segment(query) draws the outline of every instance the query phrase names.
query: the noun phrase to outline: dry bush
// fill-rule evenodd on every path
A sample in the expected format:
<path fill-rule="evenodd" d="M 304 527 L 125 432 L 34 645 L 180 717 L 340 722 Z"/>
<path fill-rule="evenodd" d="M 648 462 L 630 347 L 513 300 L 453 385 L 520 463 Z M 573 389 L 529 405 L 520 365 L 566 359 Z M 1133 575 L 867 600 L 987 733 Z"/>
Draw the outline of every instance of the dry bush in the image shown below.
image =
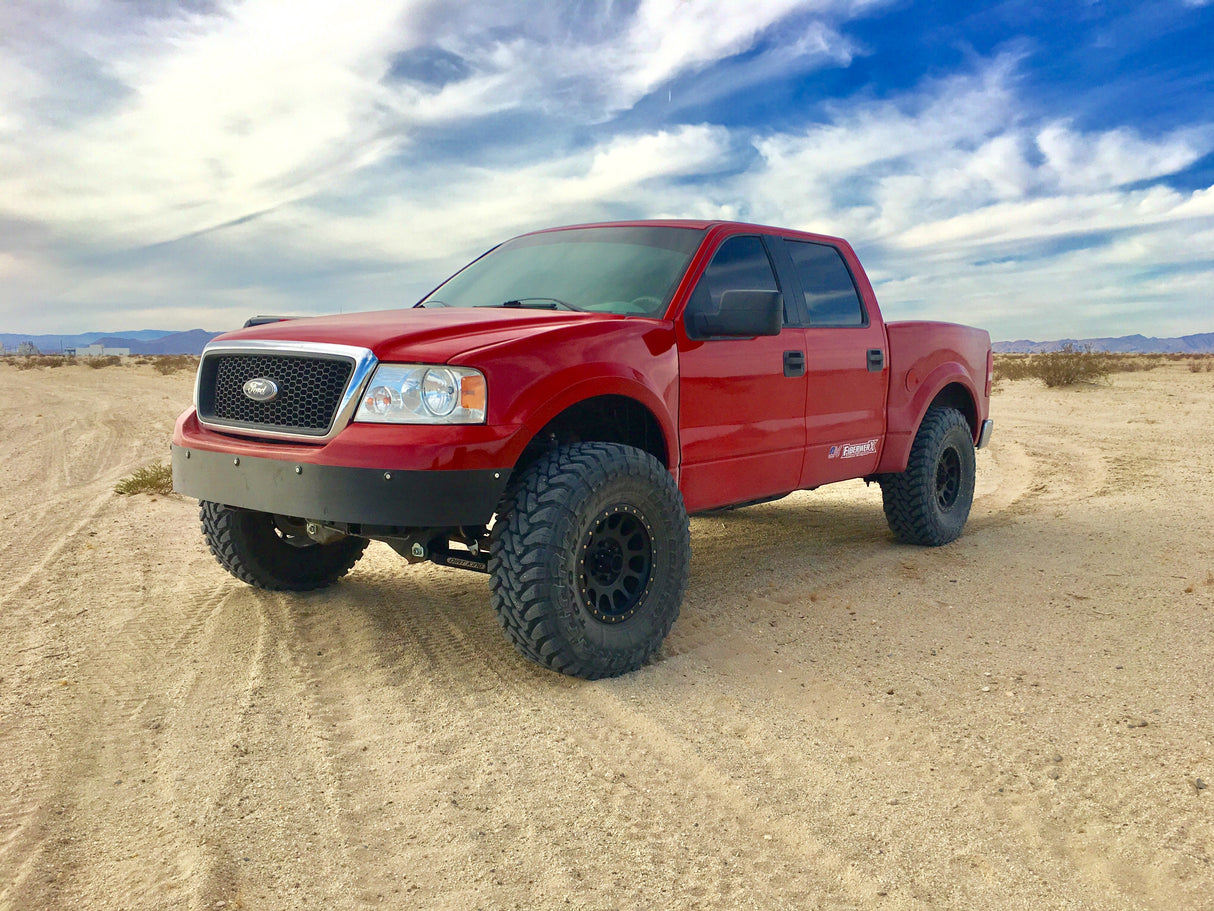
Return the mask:
<path fill-rule="evenodd" d="M 114 355 L 100 356 L 86 358 L 86 362 L 90 368 L 97 369 L 114 366 L 120 366 L 122 362 L 121 357 Z"/>
<path fill-rule="evenodd" d="M 188 355 L 167 355 L 155 357 L 154 369 L 165 376 L 183 370 L 196 370 L 200 358 Z"/>
<path fill-rule="evenodd" d="M 74 365 L 77 360 L 73 357 L 67 357 L 60 355 L 36 355 L 10 359 L 19 370 L 25 370 L 44 367 L 49 368 L 55 368 Z"/>
<path fill-rule="evenodd" d="M 1029 366 L 1031 359 L 1030 355 L 1020 354 L 995 354 L 993 360 L 993 381 L 998 383 L 1004 380 L 1013 381 L 1027 378 L 1031 375 L 1029 371 Z"/>
<path fill-rule="evenodd" d="M 1030 375 L 1043 381 L 1047 387 L 1054 388 L 1094 382 L 1106 379 L 1113 369 L 1111 358 L 1106 353 L 1094 350 L 1089 346 L 1078 347 L 1068 343 L 1056 351 L 1034 356 L 1031 360 Z"/>
<path fill-rule="evenodd" d="M 1142 372 L 1154 370 L 1164 365 L 1168 361 L 1163 354 L 1128 353 L 1119 353 L 1117 354 L 1106 354 L 1110 371 L 1114 373 L 1123 372 Z"/>
<path fill-rule="evenodd" d="M 118 494 L 127 496 L 142 493 L 167 495 L 172 493 L 172 473 L 170 465 L 162 463 L 152 463 L 137 470 L 131 475 L 119 481 L 115 486 L 114 490 Z"/>

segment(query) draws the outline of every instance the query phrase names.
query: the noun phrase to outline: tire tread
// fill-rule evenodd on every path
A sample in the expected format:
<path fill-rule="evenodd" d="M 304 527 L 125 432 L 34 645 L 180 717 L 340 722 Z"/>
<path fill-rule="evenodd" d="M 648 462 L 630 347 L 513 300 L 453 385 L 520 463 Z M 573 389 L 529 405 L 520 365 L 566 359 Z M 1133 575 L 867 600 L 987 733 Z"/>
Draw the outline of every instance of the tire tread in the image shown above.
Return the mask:
<path fill-rule="evenodd" d="M 359 560 L 369 543 L 366 538 L 348 537 L 330 544 L 320 544 L 300 549 L 288 567 L 275 569 L 261 558 L 249 533 L 248 523 L 251 517 L 263 515 L 208 501 L 201 501 L 199 515 L 204 537 L 212 554 L 220 565 L 236 578 L 254 587 L 272 591 L 307 591 L 327 587 L 348 573 Z"/>
<path fill-rule="evenodd" d="M 689 527 L 678 490 L 666 469 L 648 453 L 615 443 L 579 443 L 554 450 L 519 475 L 505 491 L 492 534 L 490 563 L 492 603 L 502 628 L 520 655 L 561 674 L 592 680 L 634 671 L 651 659 L 674 623 L 685 590 L 690 549 Z M 673 549 L 672 557 L 677 577 L 672 606 L 662 611 L 655 634 L 641 646 L 609 655 L 583 656 L 562 632 L 552 613 L 562 581 L 553 577 L 553 541 L 578 524 L 578 516 L 570 506 L 622 474 L 650 485 L 677 511 L 677 539 L 660 543 Z"/>
<path fill-rule="evenodd" d="M 974 486 L 973 469 L 974 460 L 970 427 L 964 416 L 954 407 L 932 406 L 927 411 L 916 435 L 906 469 L 901 473 L 886 475 L 881 479 L 884 512 L 891 531 L 904 543 L 926 546 L 940 546 L 954 540 L 960 535 L 968 515 Z M 963 430 L 965 437 L 971 440 L 967 457 L 962 459 L 965 491 L 958 522 L 954 519 L 945 522 L 935 502 L 936 467 L 940 449 L 953 429 Z"/>

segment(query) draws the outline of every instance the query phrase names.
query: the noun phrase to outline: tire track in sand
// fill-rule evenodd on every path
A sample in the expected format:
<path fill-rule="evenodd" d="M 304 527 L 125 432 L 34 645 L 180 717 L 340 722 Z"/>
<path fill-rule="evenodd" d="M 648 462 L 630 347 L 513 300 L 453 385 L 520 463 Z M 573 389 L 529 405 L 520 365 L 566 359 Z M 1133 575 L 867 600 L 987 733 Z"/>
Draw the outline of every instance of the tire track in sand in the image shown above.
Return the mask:
<path fill-rule="evenodd" d="M 178 852 L 172 832 L 141 823 L 159 816 L 155 790 L 160 773 L 159 750 L 168 693 L 179 681 L 208 625 L 223 608 L 230 594 L 218 587 L 202 597 L 166 598 L 139 605 L 107 635 L 94 628 L 88 643 L 62 643 L 76 658 L 59 688 L 51 681 L 41 681 L 42 689 L 66 694 L 57 700 L 48 695 L 39 701 L 48 708 L 40 729 L 11 732 L 12 744 L 0 743 L 5 755 L 37 759 L 12 772 L 17 792 L 4 808 L 3 823 L 9 835 L 0 851 L 0 869 L 11 871 L 1 898 L 16 907 L 73 907 L 96 902 L 104 895 L 156 897 L 178 886 L 180 878 L 172 860 Z"/>
<path fill-rule="evenodd" d="M 362 899 L 392 901 L 403 895 L 419 906 L 453 908 L 506 903 L 542 881 L 544 891 L 533 896 L 537 903 L 579 893 L 591 872 L 612 877 L 611 887 L 600 894 L 624 907 L 649 907 L 669 901 L 654 884 L 676 889 L 680 900 L 705 907 L 731 907 L 760 895 L 772 907 L 794 902 L 811 876 L 833 876 L 841 907 L 859 899 L 842 856 L 828 845 L 797 834 L 796 825 L 761 807 L 726 771 L 701 755 L 693 738 L 662 719 L 644 722 L 620 707 L 659 682 L 679 680 L 681 659 L 668 659 L 624 680 L 592 683 L 559 677 L 520 659 L 506 644 L 489 611 L 483 579 L 377 563 L 365 574 L 357 572 L 318 604 L 298 608 L 292 651 L 308 679 L 314 714 L 328 732 L 344 837 L 362 871 Z M 437 871 L 449 889 L 441 894 L 425 891 Z M 613 871 L 602 860 L 629 857 Z M 720 843 L 743 846 L 721 855 Z"/>

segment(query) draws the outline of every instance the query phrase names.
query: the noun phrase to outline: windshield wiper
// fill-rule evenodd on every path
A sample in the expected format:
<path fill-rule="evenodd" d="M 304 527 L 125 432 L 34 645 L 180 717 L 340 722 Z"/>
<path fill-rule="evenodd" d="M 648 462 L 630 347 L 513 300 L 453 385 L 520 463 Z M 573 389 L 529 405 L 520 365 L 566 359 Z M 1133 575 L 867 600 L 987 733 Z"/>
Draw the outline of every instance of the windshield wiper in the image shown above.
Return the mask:
<path fill-rule="evenodd" d="M 451 306 L 443 301 L 430 299 L 432 300 L 425 300 L 417 303 L 414 308 L 441 307 L 445 308 Z"/>
<path fill-rule="evenodd" d="M 523 308 L 556 310 L 561 309 L 578 312 L 588 312 L 581 308 L 559 299 L 548 297 L 530 297 L 504 301 L 500 304 L 491 306 L 507 308 Z"/>

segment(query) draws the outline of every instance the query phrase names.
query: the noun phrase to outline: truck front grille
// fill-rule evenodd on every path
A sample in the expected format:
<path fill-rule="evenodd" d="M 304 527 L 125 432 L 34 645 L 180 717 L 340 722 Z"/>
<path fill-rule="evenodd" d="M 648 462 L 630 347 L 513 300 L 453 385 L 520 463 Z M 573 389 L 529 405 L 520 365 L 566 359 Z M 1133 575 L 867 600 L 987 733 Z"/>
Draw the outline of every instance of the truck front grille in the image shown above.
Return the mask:
<path fill-rule="evenodd" d="M 252 432 L 263 430 L 278 434 L 327 436 L 344 398 L 356 365 L 352 358 L 317 354 L 245 353 L 216 352 L 205 356 L 200 367 L 198 390 L 198 410 L 200 419 L 205 423 L 229 426 Z M 270 379 L 277 388 L 277 393 L 270 401 L 257 401 L 245 394 L 244 385 L 252 379 Z"/>

